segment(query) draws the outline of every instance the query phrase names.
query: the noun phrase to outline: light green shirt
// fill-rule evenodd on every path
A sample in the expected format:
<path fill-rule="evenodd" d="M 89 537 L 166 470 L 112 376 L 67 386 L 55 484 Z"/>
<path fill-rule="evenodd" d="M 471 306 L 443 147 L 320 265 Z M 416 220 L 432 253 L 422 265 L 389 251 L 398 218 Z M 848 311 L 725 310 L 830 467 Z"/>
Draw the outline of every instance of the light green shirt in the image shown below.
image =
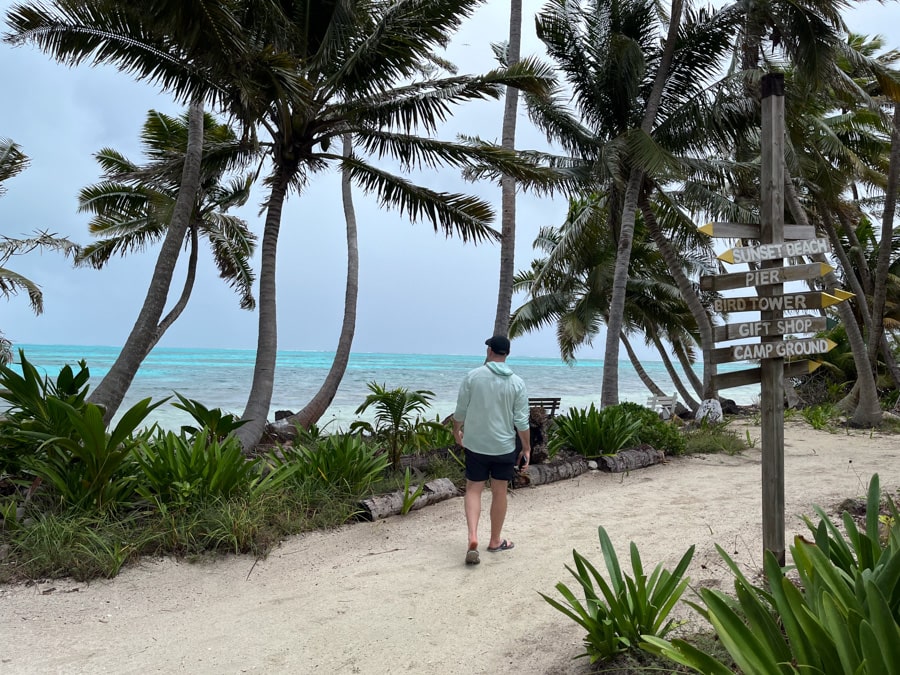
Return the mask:
<path fill-rule="evenodd" d="M 529 430 L 529 412 L 526 388 L 523 380 L 503 362 L 488 362 L 466 374 L 460 386 L 454 419 L 464 424 L 463 434 L 465 447 L 474 452 L 487 455 L 503 455 L 514 451 L 516 431 Z"/>

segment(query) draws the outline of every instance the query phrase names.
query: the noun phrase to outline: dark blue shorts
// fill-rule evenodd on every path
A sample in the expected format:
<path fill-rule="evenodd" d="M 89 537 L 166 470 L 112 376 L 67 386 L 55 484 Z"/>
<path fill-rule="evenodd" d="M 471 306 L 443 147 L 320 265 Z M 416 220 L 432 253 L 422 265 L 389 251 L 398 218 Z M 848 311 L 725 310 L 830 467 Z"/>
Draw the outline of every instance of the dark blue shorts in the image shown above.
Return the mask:
<path fill-rule="evenodd" d="M 490 478 L 506 481 L 512 481 L 514 477 L 514 470 L 518 454 L 517 450 L 501 455 L 489 455 L 478 453 L 465 449 L 465 474 L 467 479 L 474 482 L 482 482 Z"/>

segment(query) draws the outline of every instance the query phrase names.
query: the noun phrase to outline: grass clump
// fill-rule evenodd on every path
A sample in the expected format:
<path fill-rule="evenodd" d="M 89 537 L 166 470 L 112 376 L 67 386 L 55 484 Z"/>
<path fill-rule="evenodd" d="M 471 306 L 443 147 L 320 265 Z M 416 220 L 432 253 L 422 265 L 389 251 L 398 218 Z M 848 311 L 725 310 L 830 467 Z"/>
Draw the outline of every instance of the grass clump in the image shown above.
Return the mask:
<path fill-rule="evenodd" d="M 728 428 L 727 423 L 709 423 L 705 421 L 698 426 L 689 430 L 684 433 L 685 454 L 707 454 L 724 453 L 730 455 L 739 454 L 750 447 L 746 437 L 742 437 L 736 432 Z"/>

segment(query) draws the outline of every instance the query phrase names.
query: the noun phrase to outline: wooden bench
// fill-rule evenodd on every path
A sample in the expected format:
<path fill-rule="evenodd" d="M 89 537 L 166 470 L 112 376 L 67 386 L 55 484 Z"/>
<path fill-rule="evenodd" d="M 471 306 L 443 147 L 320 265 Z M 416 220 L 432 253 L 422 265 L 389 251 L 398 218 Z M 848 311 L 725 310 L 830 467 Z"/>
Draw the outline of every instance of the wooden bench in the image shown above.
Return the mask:
<path fill-rule="evenodd" d="M 554 418 L 560 404 L 561 398 L 555 397 L 529 397 L 528 402 L 529 408 L 535 407 L 539 407 L 544 410 L 548 417 Z"/>
<path fill-rule="evenodd" d="M 659 410 L 663 419 L 669 419 L 675 414 L 675 410 L 678 400 L 677 393 L 670 396 L 666 395 L 658 395 L 650 396 L 647 400 L 647 406 L 655 411 Z"/>

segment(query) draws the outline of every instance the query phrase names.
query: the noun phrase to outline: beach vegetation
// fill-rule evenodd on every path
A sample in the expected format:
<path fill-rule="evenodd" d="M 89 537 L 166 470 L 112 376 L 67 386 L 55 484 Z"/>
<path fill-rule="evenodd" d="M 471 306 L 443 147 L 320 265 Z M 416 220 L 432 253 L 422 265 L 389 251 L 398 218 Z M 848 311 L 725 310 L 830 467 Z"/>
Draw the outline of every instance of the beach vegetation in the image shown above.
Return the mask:
<path fill-rule="evenodd" d="M 608 660 L 619 653 L 639 650 L 642 642 L 649 636 L 663 637 L 681 624 L 669 616 L 690 582 L 685 574 L 693 557 L 694 546 L 689 547 L 672 572 L 658 564 L 648 576 L 645 572 L 639 551 L 633 541 L 630 545 L 631 576 L 624 572 L 606 530 L 602 526 L 597 529 L 606 569 L 605 576 L 584 556 L 573 549 L 575 569 L 565 566 L 578 583 L 576 588 L 584 595 L 583 601 L 562 581 L 555 588 L 563 598 L 564 603 L 541 592 L 542 597 L 553 607 L 574 621 L 587 631 L 584 637 L 585 655 L 592 663 Z"/>
<path fill-rule="evenodd" d="M 374 422 L 356 420 L 350 426 L 350 431 L 368 434 L 374 442 L 384 445 L 393 469 L 399 470 L 401 456 L 405 447 L 416 447 L 419 432 L 425 427 L 430 429 L 432 422 L 422 419 L 421 415 L 427 410 L 434 396 L 433 392 L 426 390 L 411 391 L 404 387 L 387 389 L 385 385 L 371 382 L 366 385 L 371 392 L 356 410 L 355 414 L 362 414 L 371 407 L 374 411 Z"/>
<path fill-rule="evenodd" d="M 551 429 L 548 441 L 548 453 L 553 457 L 563 448 L 573 451 L 585 457 L 596 457 L 603 454 L 614 454 L 621 449 L 632 445 L 637 436 L 641 421 L 619 405 L 598 410 L 592 402 L 588 408 L 571 408 L 566 414 L 557 416 Z"/>
<path fill-rule="evenodd" d="M 746 435 L 742 437 L 739 433 L 729 428 L 728 422 L 711 423 L 705 420 L 702 423 L 683 432 L 684 444 L 684 454 L 708 454 L 723 453 L 729 455 L 739 454 L 750 447 Z"/>
<path fill-rule="evenodd" d="M 232 413 L 224 412 L 219 408 L 208 408 L 198 401 L 187 398 L 175 391 L 178 401 L 172 403 L 173 406 L 190 414 L 199 426 L 187 425 L 182 425 L 181 430 L 183 434 L 196 435 L 202 430 L 206 430 L 211 437 L 223 439 L 229 436 L 246 422 Z"/>
<path fill-rule="evenodd" d="M 835 431 L 835 424 L 838 419 L 840 414 L 835 405 L 831 403 L 820 403 L 820 404 L 805 407 L 801 409 L 800 413 L 803 418 L 813 429 Z"/>
<path fill-rule="evenodd" d="M 134 456 L 139 468 L 137 493 L 151 504 L 165 504 L 176 507 L 206 502 L 214 498 L 226 498 L 236 494 L 262 494 L 288 479 L 293 468 L 284 464 L 270 465 L 260 458 L 251 459 L 244 456 L 240 443 L 233 437 L 219 438 L 212 429 L 202 428 L 196 434 L 161 432 L 138 448 Z"/>
<path fill-rule="evenodd" d="M 0 419 L 0 473 L 14 473 L 20 468 L 22 459 L 38 452 L 39 441 L 52 437 L 73 437 L 76 433 L 66 408 L 48 404 L 50 398 L 64 402 L 76 410 L 80 410 L 84 407 L 89 385 L 90 372 L 85 361 L 79 361 L 77 372 L 68 364 L 63 367 L 55 379 L 42 375 L 35 366 L 28 361 L 23 350 L 19 350 L 21 374 L 6 364 L 0 364 L 0 398 L 6 402 L 8 407 Z"/>
<path fill-rule="evenodd" d="M 771 551 L 765 551 L 765 581 L 760 586 L 751 582 L 721 547 L 716 547 L 734 576 L 735 597 L 715 589 L 701 588 L 698 593 L 703 604 L 688 603 L 709 622 L 741 672 L 756 675 L 784 672 L 814 672 L 837 675 L 845 673 L 870 674 L 900 672 L 900 530 L 894 527 L 883 533 L 881 495 L 877 473 L 869 482 L 865 518 L 862 528 L 846 510 L 838 524 L 817 507 L 818 523 L 805 519 L 814 540 L 795 536 L 791 551 L 796 580 L 786 574 Z M 733 670 L 710 654 L 684 640 L 668 640 L 650 635 L 643 637 L 647 648 L 703 673 L 729 675 Z M 886 506 L 892 519 L 898 516 L 893 500 L 887 499 Z"/>
<path fill-rule="evenodd" d="M 381 479 L 390 467 L 390 458 L 378 445 L 366 441 L 359 433 L 330 434 L 313 442 L 280 447 L 268 455 L 272 465 L 283 471 L 285 466 L 291 473 L 289 480 L 291 484 L 316 484 L 349 496 L 365 494 L 373 484 Z"/>
<path fill-rule="evenodd" d="M 66 504 L 73 507 L 101 511 L 128 505 L 135 494 L 137 479 L 134 469 L 134 451 L 154 432 L 154 428 L 140 430 L 142 423 L 153 409 L 164 403 L 166 399 L 153 403 L 147 398 L 130 407 L 111 430 L 107 431 L 102 411 L 98 406 L 88 403 L 79 409 L 50 395 L 47 399 L 48 408 L 63 411 L 69 418 L 73 432 L 71 436 L 56 436 L 49 434 L 36 434 L 32 436 L 37 445 L 37 451 L 22 462 L 24 471 L 52 486 L 56 495 Z"/>
<path fill-rule="evenodd" d="M 682 455 L 685 450 L 685 438 L 678 420 L 674 417 L 664 421 L 657 412 L 637 403 L 631 402 L 623 402 L 618 405 L 641 423 L 638 429 L 633 444 L 648 444 L 655 449 L 664 451 L 668 455 Z"/>

